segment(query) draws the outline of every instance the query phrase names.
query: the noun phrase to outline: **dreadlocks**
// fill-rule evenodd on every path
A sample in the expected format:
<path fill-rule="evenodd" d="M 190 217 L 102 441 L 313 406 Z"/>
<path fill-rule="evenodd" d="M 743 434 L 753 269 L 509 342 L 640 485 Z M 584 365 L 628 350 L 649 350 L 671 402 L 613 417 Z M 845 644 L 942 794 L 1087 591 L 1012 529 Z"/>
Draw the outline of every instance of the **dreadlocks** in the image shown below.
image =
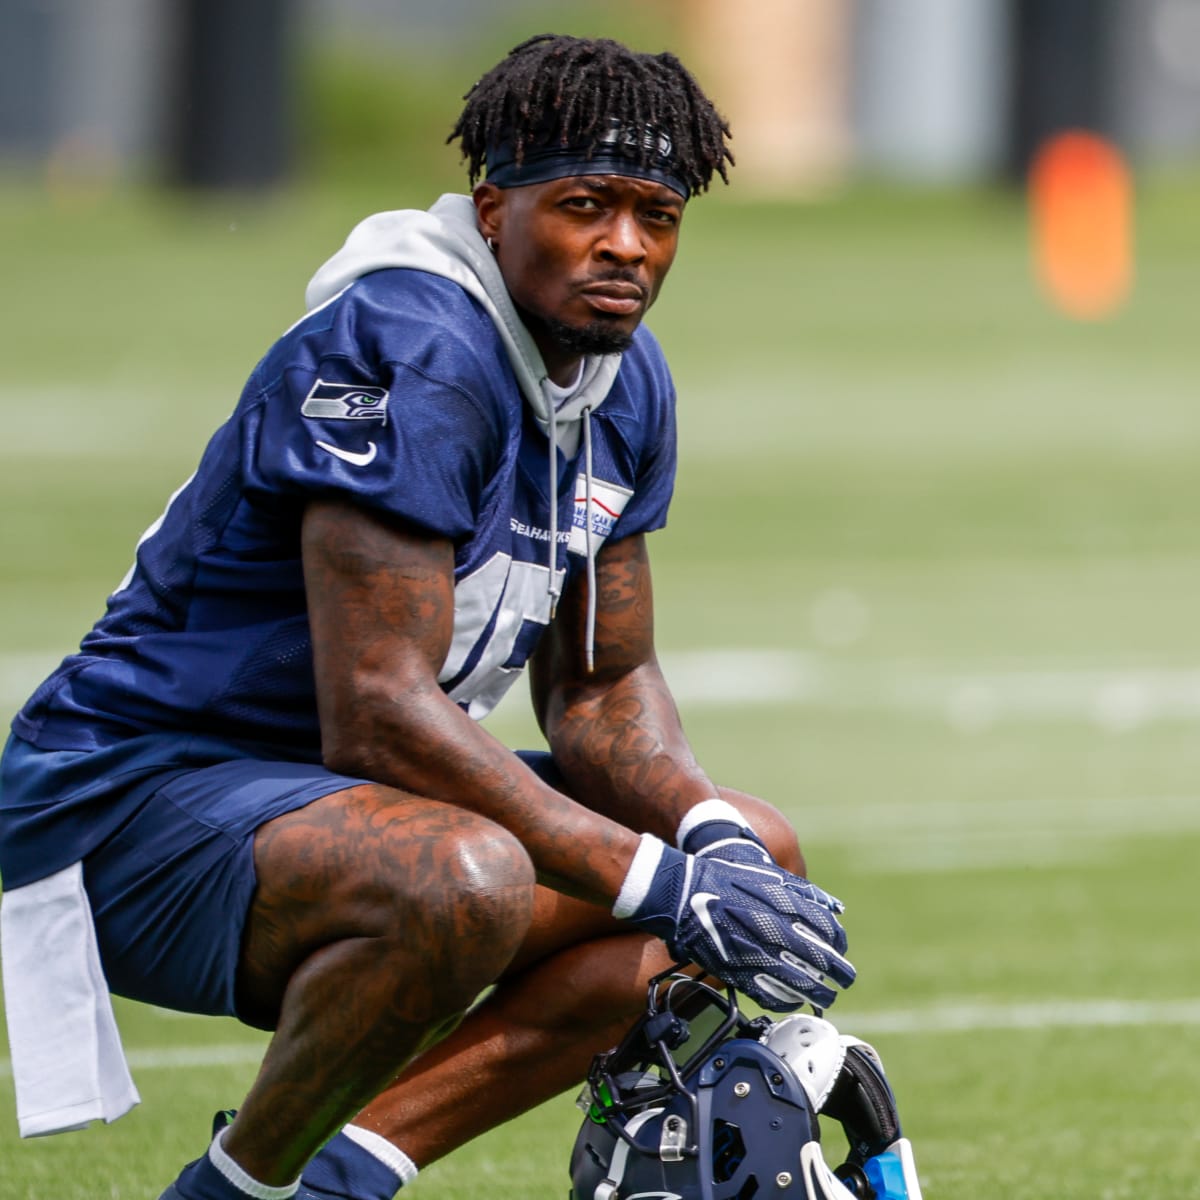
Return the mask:
<path fill-rule="evenodd" d="M 478 81 L 465 96 L 466 105 L 447 141 L 459 140 L 472 186 L 481 175 L 490 150 L 502 144 L 510 145 L 519 165 L 528 150 L 547 145 L 597 145 L 614 118 L 628 128 L 660 132 L 670 139 L 675 170 L 692 193 L 706 191 L 714 172 L 728 183 L 727 165 L 735 160 L 726 144 L 730 128 L 678 58 L 667 52 L 654 55 L 635 52 L 613 40 L 542 34 L 524 41 Z M 643 165 L 649 161 L 655 148 L 648 140 L 636 152 Z"/>

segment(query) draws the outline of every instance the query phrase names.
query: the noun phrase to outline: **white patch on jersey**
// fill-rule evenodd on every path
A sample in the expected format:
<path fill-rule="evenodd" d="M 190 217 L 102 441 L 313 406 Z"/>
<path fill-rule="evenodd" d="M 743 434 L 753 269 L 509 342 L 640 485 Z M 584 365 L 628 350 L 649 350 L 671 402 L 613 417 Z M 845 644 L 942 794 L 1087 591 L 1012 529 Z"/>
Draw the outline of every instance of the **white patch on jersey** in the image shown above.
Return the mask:
<path fill-rule="evenodd" d="M 632 495 L 633 490 L 592 478 L 590 518 L 593 550 L 597 552 L 604 541 L 609 535 Z M 586 480 L 581 472 L 576 481 L 573 523 L 568 544 L 568 551 L 581 555 L 587 552 L 586 524 L 588 518 Z"/>
<path fill-rule="evenodd" d="M 499 551 L 482 566 L 456 583 L 454 631 L 448 655 L 439 673 L 439 682 L 445 683 L 460 672 L 496 613 L 489 638 L 471 672 L 448 693 L 453 700 L 468 705 L 468 714 L 478 721 L 489 713 L 521 674 L 521 670 L 502 666 L 510 657 L 525 620 L 548 626 L 550 618 L 549 571 L 546 565 L 515 560 Z"/>

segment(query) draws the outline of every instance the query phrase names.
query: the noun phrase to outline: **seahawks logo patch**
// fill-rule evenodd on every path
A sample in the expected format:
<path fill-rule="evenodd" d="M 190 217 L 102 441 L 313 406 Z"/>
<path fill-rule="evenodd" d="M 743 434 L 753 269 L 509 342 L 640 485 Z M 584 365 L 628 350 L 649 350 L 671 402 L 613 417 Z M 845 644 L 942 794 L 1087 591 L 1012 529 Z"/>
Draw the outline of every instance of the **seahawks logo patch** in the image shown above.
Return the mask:
<path fill-rule="evenodd" d="M 389 393 L 387 389 L 374 386 L 328 382 L 318 378 L 301 406 L 301 416 L 322 419 L 373 420 L 386 421 L 386 409 Z"/>

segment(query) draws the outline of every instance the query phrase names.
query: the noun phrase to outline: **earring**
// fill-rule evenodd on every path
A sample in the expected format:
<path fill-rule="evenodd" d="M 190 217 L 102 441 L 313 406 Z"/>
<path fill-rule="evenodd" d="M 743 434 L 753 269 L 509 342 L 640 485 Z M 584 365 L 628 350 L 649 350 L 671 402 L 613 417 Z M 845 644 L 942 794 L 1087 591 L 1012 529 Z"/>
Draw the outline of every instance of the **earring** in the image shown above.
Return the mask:
<path fill-rule="evenodd" d="M 494 255 L 496 252 L 496 246 L 494 241 L 492 237 L 486 237 L 486 243 L 489 249 Z"/>

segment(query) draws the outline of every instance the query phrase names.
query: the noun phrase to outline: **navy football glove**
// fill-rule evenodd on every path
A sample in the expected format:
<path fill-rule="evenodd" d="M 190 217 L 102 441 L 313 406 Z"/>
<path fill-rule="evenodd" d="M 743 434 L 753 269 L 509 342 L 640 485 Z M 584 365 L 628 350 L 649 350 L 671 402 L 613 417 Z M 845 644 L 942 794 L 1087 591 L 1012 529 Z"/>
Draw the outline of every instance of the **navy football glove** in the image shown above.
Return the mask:
<path fill-rule="evenodd" d="M 684 819 L 677 834 L 677 844 L 685 853 L 717 858 L 725 861 L 780 870 L 765 845 L 734 806 L 720 799 L 710 799 L 695 806 Z M 791 887 L 803 898 L 820 904 L 837 916 L 846 910 L 843 902 L 804 878 L 784 872 Z"/>
<path fill-rule="evenodd" d="M 757 843 L 735 838 L 755 849 L 756 861 L 728 861 L 712 854 L 688 855 L 645 834 L 613 911 L 663 940 L 677 959 L 694 963 L 768 1009 L 789 1012 L 807 1002 L 824 1010 L 837 998 L 831 983 L 845 988 L 855 980 L 854 967 L 843 957 L 847 938 L 820 889 L 778 867 Z"/>

